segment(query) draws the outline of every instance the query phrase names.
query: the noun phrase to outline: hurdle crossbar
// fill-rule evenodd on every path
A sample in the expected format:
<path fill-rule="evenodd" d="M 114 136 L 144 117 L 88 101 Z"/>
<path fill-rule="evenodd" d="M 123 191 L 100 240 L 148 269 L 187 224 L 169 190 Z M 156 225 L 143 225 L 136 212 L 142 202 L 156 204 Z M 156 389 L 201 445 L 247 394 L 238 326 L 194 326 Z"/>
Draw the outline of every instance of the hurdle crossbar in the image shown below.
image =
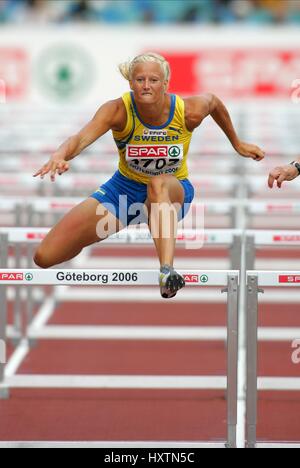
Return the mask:
<path fill-rule="evenodd" d="M 242 236 L 242 231 L 238 229 L 223 229 L 216 230 L 208 229 L 202 232 L 194 229 L 178 229 L 177 242 L 181 243 L 186 242 L 195 242 L 200 241 L 208 245 L 230 245 L 234 242 L 235 238 Z M 7 240 L 10 244 L 23 243 L 37 243 L 44 239 L 51 229 L 47 228 L 23 227 L 21 228 L 0 228 L 0 235 L 7 235 Z M 129 228 L 111 236 L 105 240 L 105 243 L 144 243 L 149 244 L 153 242 L 153 240 L 149 229 L 143 229 Z"/>
<path fill-rule="evenodd" d="M 255 269 L 255 264 L 256 250 L 262 248 L 266 247 L 287 248 L 300 247 L 300 232 L 296 231 L 284 230 L 286 231 L 278 230 L 248 230 L 245 232 L 246 252 L 246 269 L 250 271 Z"/>

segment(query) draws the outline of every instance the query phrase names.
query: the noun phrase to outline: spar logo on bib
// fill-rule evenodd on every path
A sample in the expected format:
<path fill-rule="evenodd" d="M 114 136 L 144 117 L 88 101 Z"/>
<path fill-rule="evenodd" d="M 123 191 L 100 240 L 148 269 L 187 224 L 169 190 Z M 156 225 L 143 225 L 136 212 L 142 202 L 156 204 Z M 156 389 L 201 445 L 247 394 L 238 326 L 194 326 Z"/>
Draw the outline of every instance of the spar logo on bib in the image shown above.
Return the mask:
<path fill-rule="evenodd" d="M 182 144 L 177 145 L 127 145 L 126 152 L 126 160 L 130 168 L 136 172 L 148 176 L 155 176 L 163 174 L 176 174 L 182 163 L 184 156 L 184 148 Z"/>
<path fill-rule="evenodd" d="M 169 148 L 169 156 L 173 158 L 177 158 L 180 157 L 180 152 L 181 154 L 180 148 L 177 146 L 173 146 Z"/>
<path fill-rule="evenodd" d="M 181 154 L 181 150 L 180 146 L 174 145 L 170 147 L 166 145 L 146 146 L 140 146 L 128 145 L 127 154 L 128 158 L 169 158 L 167 157 L 174 158 L 179 158 Z"/>

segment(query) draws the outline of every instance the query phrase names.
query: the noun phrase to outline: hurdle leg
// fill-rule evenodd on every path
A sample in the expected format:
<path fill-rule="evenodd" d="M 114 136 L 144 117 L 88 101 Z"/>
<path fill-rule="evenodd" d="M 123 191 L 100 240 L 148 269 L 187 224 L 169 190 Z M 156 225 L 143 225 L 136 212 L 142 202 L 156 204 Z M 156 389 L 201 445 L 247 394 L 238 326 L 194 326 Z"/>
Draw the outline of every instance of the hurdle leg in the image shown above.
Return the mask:
<path fill-rule="evenodd" d="M 23 225 L 22 212 L 22 206 L 21 206 L 18 204 L 17 203 L 15 210 L 15 226 L 17 227 L 21 227 Z"/>
<path fill-rule="evenodd" d="M 255 270 L 255 260 L 256 254 L 255 237 L 253 236 L 249 236 L 247 235 L 245 239 L 245 245 L 246 265 L 246 271 L 251 271 Z"/>
<path fill-rule="evenodd" d="M 237 444 L 237 412 L 238 390 L 238 303 L 239 295 L 238 276 L 234 275 L 230 275 L 228 278 L 228 283 L 227 292 L 228 296 L 227 305 L 227 448 L 236 448 Z"/>
<path fill-rule="evenodd" d="M 27 333 L 28 327 L 30 326 L 33 319 L 34 305 L 34 292 L 33 288 L 28 287 L 26 293 L 27 297 L 26 310 L 26 335 Z M 28 269 L 32 269 L 33 250 L 33 246 L 30 244 L 28 244 L 27 249 L 27 261 Z M 32 342 L 31 345 L 34 346 L 35 342 Z"/>
<path fill-rule="evenodd" d="M 21 298 L 22 290 L 22 286 L 16 286 L 15 289 L 14 312 L 14 326 L 13 324 L 14 333 L 13 344 L 17 346 L 22 336 L 22 296 Z M 15 247 L 15 259 L 16 257 L 15 266 L 16 269 L 20 269 L 21 267 L 22 248 L 23 244 L 16 244 Z"/>
<path fill-rule="evenodd" d="M 241 236 L 234 236 L 232 246 L 231 244 L 230 251 L 230 267 L 232 270 L 236 270 L 240 271 L 241 270 L 241 266 L 242 246 L 242 240 Z"/>
<path fill-rule="evenodd" d="M 6 354 L 6 345 L 7 339 L 6 335 L 7 321 L 7 286 L 0 285 L 0 399 L 8 398 L 9 394 L 8 389 L 4 387 L 5 371 L 5 366 L 7 357 Z M 8 236 L 1 234 L 0 237 L 0 261 L 1 267 L 7 268 L 8 258 Z"/>
<path fill-rule="evenodd" d="M 258 286 L 258 280 L 257 276 L 248 275 L 247 280 L 247 378 L 246 401 L 246 446 L 249 448 L 256 448 L 257 416 L 257 403 L 258 399 L 257 380 L 257 360 L 258 352 L 257 348 L 258 344 L 258 294 L 261 292 Z"/>

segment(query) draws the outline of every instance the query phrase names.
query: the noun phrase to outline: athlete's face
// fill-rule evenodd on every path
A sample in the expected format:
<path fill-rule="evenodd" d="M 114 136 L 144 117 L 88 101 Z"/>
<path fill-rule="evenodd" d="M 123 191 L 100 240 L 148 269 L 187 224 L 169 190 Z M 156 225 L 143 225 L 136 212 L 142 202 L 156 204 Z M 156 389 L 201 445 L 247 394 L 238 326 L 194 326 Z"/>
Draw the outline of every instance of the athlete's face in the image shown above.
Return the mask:
<path fill-rule="evenodd" d="M 153 104 L 161 100 L 167 90 L 168 86 L 168 81 L 165 80 L 163 71 L 161 67 L 158 63 L 150 62 L 141 64 L 137 64 L 134 68 L 130 85 L 134 93 L 134 96 L 137 102 Z"/>

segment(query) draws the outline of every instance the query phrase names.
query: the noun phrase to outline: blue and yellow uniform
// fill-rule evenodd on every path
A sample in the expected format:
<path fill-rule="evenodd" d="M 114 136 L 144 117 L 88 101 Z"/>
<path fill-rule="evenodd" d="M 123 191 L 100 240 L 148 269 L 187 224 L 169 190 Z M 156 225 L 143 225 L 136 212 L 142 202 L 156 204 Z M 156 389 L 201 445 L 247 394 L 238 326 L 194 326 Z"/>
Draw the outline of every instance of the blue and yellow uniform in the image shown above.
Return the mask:
<path fill-rule="evenodd" d="M 109 209 L 125 226 L 142 222 L 147 222 L 146 218 L 132 223 L 137 215 L 128 213 L 126 208 L 136 203 L 144 204 L 147 198 L 147 186 L 152 177 L 167 174 L 175 176 L 181 183 L 185 191 L 185 205 L 179 216 L 179 220 L 185 216 L 194 197 L 194 189 L 188 178 L 187 158 L 192 134 L 186 127 L 185 120 L 185 105 L 183 99 L 175 95 L 171 95 L 171 105 L 169 119 L 165 124 L 159 127 L 151 126 L 143 122 L 138 113 L 133 93 L 123 94 L 123 100 L 127 113 L 127 121 L 126 128 L 121 132 L 113 132 L 113 136 L 119 152 L 119 169 L 110 180 L 96 191 L 92 196 Z M 119 200 L 120 195 L 127 196 L 127 203 L 124 197 Z"/>

